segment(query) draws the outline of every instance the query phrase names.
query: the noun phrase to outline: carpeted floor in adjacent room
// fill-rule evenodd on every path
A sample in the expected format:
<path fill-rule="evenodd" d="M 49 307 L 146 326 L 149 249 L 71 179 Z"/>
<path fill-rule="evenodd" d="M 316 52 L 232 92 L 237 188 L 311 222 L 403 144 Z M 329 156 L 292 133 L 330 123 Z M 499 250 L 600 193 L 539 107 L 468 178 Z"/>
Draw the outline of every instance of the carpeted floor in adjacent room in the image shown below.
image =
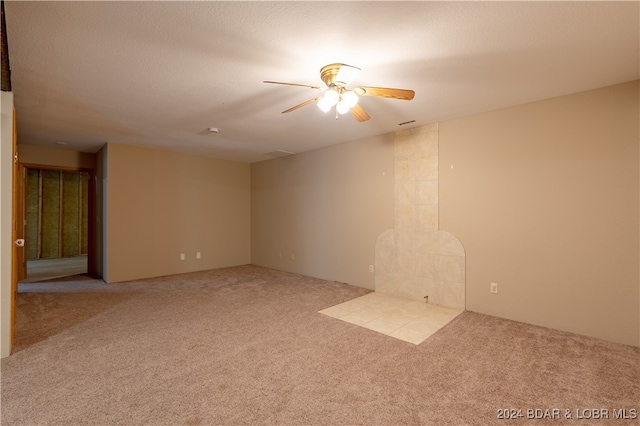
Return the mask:
<path fill-rule="evenodd" d="M 638 418 L 616 419 L 640 414 L 640 349 L 465 311 L 418 346 L 320 313 L 324 309 L 367 294 L 367 289 L 249 265 L 117 284 L 107 284 L 83 276 L 22 285 L 19 295 L 15 354 L 1 360 L 1 421 L 3 425 L 228 425 L 253 424 L 314 425 L 483 425 L 638 424 Z M 609 419 L 578 419 L 594 409 L 608 409 Z M 527 419 L 546 410 L 559 409 L 560 419 Z M 506 409 L 522 410 L 522 418 L 507 420 L 497 418 Z"/>

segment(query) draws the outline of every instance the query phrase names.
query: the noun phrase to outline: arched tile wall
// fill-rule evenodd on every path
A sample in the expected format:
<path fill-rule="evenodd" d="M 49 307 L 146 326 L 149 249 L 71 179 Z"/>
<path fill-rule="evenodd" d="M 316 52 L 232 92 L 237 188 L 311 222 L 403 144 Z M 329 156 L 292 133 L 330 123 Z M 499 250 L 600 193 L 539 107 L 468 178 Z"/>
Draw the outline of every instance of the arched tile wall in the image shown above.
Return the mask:
<path fill-rule="evenodd" d="M 455 236 L 438 228 L 438 125 L 434 124 L 395 133 L 394 142 L 395 216 L 395 228 L 382 233 L 376 242 L 375 264 L 376 268 L 375 285 L 376 291 L 422 301 L 427 295 L 429 303 L 461 309 L 465 309 L 465 254 L 463 246 Z"/>

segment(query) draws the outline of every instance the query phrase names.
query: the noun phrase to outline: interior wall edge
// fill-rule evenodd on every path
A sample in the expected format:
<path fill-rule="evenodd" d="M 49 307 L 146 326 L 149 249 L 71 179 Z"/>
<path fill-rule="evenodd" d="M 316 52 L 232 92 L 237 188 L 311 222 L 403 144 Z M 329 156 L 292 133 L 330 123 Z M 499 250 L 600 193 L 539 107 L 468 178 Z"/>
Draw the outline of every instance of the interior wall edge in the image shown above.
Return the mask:
<path fill-rule="evenodd" d="M 13 118 L 14 102 L 13 93 L 0 91 L 1 100 L 0 117 L 1 122 L 0 131 L 0 359 L 9 356 L 11 352 L 12 294 L 12 250 L 13 246 L 12 235 L 12 209 L 13 163 Z"/>

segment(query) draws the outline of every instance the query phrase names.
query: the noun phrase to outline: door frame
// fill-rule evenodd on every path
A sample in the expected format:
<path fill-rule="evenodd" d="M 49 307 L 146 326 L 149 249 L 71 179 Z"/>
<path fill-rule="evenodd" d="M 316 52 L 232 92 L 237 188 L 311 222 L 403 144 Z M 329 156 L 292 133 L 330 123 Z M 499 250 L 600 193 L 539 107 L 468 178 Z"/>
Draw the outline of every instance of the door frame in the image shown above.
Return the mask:
<path fill-rule="evenodd" d="M 87 273 L 90 275 L 97 275 L 97 269 L 94 243 L 95 241 L 95 186 L 93 183 L 95 180 L 95 170 L 88 168 L 57 166 L 29 163 L 20 163 L 24 170 L 23 179 L 20 183 L 24 195 L 21 200 L 23 205 L 22 212 L 23 235 L 26 235 L 26 174 L 29 169 L 37 169 L 55 171 L 81 172 L 88 173 L 89 177 L 88 194 L 88 211 L 87 234 L 88 241 L 87 254 Z M 26 277 L 26 259 L 23 259 L 24 277 Z"/>
<path fill-rule="evenodd" d="M 13 112 L 12 157 L 13 155 L 12 174 L 13 181 L 12 184 L 12 233 L 11 282 L 11 313 L 10 336 L 10 346 L 9 353 L 13 352 L 15 337 L 15 329 L 17 305 L 17 297 L 18 283 L 20 276 L 20 260 L 24 255 L 24 247 L 18 247 L 17 240 L 23 237 L 23 226 L 19 226 L 22 215 L 21 210 L 23 194 L 21 190 L 22 186 L 19 185 L 21 167 L 19 162 L 17 144 L 16 110 L 14 107 Z"/>

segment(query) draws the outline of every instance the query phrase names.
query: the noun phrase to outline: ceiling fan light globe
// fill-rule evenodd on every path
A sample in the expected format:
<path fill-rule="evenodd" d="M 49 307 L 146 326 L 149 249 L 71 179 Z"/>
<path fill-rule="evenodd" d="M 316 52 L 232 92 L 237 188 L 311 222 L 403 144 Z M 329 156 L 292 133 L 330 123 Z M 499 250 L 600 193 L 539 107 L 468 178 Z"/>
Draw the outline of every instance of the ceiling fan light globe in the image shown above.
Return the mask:
<path fill-rule="evenodd" d="M 319 99 L 317 103 L 318 106 L 320 110 L 326 113 L 327 112 L 331 109 L 332 105 L 327 99 L 323 97 L 324 98 Z"/>
<path fill-rule="evenodd" d="M 347 113 L 351 108 L 346 102 L 342 100 L 336 105 L 336 109 L 338 113 L 343 114 Z"/>
<path fill-rule="evenodd" d="M 358 102 L 358 98 L 357 94 L 353 91 L 345 91 L 342 95 L 342 102 L 346 103 L 348 105 L 349 109 L 354 107 Z"/>
<path fill-rule="evenodd" d="M 338 103 L 340 96 L 337 91 L 333 89 L 329 89 L 322 98 L 331 106 L 335 105 Z"/>

